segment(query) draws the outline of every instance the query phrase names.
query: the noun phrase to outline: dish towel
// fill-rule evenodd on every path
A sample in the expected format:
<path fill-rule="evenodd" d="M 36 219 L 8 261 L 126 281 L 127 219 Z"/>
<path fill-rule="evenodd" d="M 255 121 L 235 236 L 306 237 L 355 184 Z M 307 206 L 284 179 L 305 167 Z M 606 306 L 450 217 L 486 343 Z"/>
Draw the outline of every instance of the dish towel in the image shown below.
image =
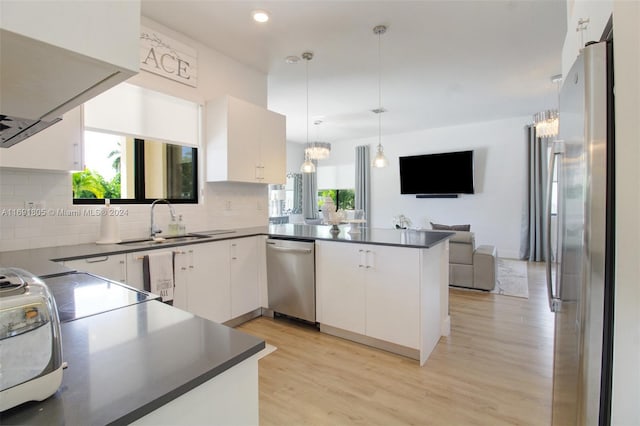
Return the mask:
<path fill-rule="evenodd" d="M 174 296 L 174 256 L 173 252 L 169 252 L 150 253 L 144 256 L 143 263 L 143 269 L 144 289 L 150 292 L 161 296 L 163 302 L 172 301 Z"/>

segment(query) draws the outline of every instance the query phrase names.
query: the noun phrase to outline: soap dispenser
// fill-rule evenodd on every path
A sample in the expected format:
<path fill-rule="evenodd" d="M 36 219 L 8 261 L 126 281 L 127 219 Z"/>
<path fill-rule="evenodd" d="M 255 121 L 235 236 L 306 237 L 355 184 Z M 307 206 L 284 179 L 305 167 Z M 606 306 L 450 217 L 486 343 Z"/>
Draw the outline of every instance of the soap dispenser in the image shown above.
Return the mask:
<path fill-rule="evenodd" d="M 172 217 L 170 222 L 168 226 L 169 234 L 171 236 L 176 236 L 180 235 L 179 225 L 177 221 L 176 223 L 175 217 Z"/>
<path fill-rule="evenodd" d="M 179 215 L 178 222 L 178 235 L 179 235 L 183 236 L 186 235 L 186 226 L 184 222 L 183 221 L 182 215 Z"/>

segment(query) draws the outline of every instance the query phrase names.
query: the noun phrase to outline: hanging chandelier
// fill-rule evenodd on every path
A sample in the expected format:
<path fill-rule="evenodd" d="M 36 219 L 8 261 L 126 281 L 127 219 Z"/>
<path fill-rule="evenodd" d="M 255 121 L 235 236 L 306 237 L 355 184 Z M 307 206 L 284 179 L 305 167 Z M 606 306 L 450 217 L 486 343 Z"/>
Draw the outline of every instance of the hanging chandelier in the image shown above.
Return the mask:
<path fill-rule="evenodd" d="M 552 110 L 547 110 L 534 114 L 533 119 L 537 137 L 546 138 L 550 138 L 558 136 L 559 130 L 559 113 L 558 109 L 550 109 Z M 551 82 L 556 84 L 558 103 L 559 105 L 560 85 L 563 76 L 559 74 L 553 76 L 550 78 Z"/>
<path fill-rule="evenodd" d="M 388 166 L 388 161 L 384 154 L 381 142 L 381 114 L 387 111 L 382 107 L 381 96 L 381 35 L 385 33 L 387 29 L 387 27 L 383 25 L 378 25 L 373 28 L 373 33 L 378 36 L 378 108 L 371 111 L 378 115 L 378 139 L 377 152 L 372 162 L 372 167 L 381 168 Z"/>
<path fill-rule="evenodd" d="M 327 142 L 321 142 L 315 141 L 307 144 L 305 151 L 309 158 L 313 160 L 320 160 L 328 158 L 330 156 L 331 148 L 331 144 Z"/>
<path fill-rule="evenodd" d="M 306 137 L 305 160 L 300 169 L 303 173 L 316 173 L 316 168 L 310 156 L 310 151 L 309 153 L 308 148 L 310 148 L 309 137 L 309 86 L 308 69 L 308 65 L 309 61 L 313 58 L 313 52 L 303 52 L 302 57 L 306 62 Z"/>
<path fill-rule="evenodd" d="M 536 136 L 544 138 L 550 137 L 554 137 L 558 135 L 559 125 L 559 117 L 558 110 L 554 109 L 552 110 L 547 110 L 534 114 L 534 125 L 536 129 Z"/>

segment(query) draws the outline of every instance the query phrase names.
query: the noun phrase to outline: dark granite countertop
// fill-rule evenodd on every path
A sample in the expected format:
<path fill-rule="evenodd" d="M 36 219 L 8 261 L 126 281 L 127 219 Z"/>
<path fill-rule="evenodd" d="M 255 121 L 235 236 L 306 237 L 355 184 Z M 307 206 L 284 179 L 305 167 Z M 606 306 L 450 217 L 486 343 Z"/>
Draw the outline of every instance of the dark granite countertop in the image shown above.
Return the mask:
<path fill-rule="evenodd" d="M 418 248 L 429 248 L 450 238 L 455 233 L 443 231 L 362 228 L 360 234 L 352 234 L 348 232 L 350 225 L 341 225 L 339 234 L 331 234 L 330 226 L 297 224 L 281 224 L 247 228 L 239 228 L 230 233 L 217 234 L 186 242 L 167 242 L 153 245 L 99 244 L 91 243 L 65 246 L 49 247 L 14 251 L 0 252 L 0 266 L 22 268 L 38 276 L 43 276 L 72 271 L 56 262 L 67 260 L 151 250 L 190 244 L 196 244 L 261 235 L 280 238 L 315 240 L 326 240 L 350 243 L 359 243 Z M 192 234 L 205 234 L 211 231 L 199 231 Z"/>
<path fill-rule="evenodd" d="M 255 354 L 265 347 L 264 341 L 156 301 L 149 301 L 62 324 L 63 357 L 69 367 L 64 370 L 62 384 L 56 394 L 42 402 L 30 402 L 0 413 L 0 424 L 48 424 L 84 425 L 127 424 L 147 414 Z"/>
<path fill-rule="evenodd" d="M 350 225 L 339 225 L 340 232 L 336 234 L 330 232 L 331 226 L 324 226 L 300 224 L 269 225 L 268 236 L 273 237 L 314 240 L 322 240 L 352 243 L 357 243 L 403 247 L 420 248 L 430 248 L 450 238 L 455 233 L 447 232 L 426 230 L 362 228 L 359 233 L 354 234 L 349 233 Z"/>

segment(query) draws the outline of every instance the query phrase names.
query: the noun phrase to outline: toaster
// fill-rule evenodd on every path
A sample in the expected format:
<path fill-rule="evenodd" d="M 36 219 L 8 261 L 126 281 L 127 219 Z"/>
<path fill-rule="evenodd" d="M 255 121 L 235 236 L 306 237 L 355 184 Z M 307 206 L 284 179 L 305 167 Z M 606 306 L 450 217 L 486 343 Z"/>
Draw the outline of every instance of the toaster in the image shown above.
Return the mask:
<path fill-rule="evenodd" d="M 41 401 L 54 394 L 61 385 L 63 368 L 60 323 L 55 301 L 46 285 L 31 273 L 18 268 L 0 268 L 0 412 L 28 401 Z"/>

